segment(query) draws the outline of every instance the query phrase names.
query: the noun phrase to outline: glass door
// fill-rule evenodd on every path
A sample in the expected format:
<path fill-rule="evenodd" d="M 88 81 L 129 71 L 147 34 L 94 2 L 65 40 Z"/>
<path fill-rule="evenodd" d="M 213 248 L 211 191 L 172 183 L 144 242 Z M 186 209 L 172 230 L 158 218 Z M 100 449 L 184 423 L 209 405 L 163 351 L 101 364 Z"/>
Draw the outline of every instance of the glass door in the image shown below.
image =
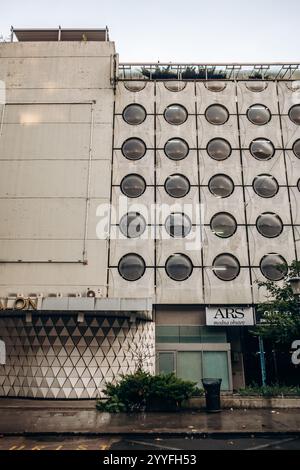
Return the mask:
<path fill-rule="evenodd" d="M 181 352 L 177 351 L 177 376 L 185 380 L 189 380 L 197 383 L 197 387 L 202 387 L 202 381 L 201 383 L 202 375 L 202 368 L 201 351 L 191 352 L 187 351 Z"/>
<path fill-rule="evenodd" d="M 203 378 L 221 378 L 222 380 L 221 386 L 221 390 L 229 390 L 228 363 L 228 357 L 227 352 L 223 351 L 203 351 Z"/>

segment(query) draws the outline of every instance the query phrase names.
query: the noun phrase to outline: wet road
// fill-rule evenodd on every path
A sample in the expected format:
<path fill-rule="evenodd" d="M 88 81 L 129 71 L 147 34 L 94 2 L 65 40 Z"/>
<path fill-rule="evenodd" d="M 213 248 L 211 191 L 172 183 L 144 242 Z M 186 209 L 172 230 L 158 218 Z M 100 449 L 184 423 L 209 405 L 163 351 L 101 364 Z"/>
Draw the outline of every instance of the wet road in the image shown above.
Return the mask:
<path fill-rule="evenodd" d="M 18 437 L 4 437 L 0 438 L 0 450 L 8 450 L 12 451 L 25 450 L 54 450 L 58 451 L 69 450 L 110 450 L 114 451 L 123 450 L 147 450 L 155 452 L 162 450 L 228 450 L 300 450 L 300 434 L 297 436 L 273 436 L 257 437 L 259 436 L 233 438 L 225 435 L 221 437 L 207 438 L 192 437 L 160 438 L 140 436 L 128 437 L 121 436 L 107 437 L 68 437 L 62 436 Z"/>

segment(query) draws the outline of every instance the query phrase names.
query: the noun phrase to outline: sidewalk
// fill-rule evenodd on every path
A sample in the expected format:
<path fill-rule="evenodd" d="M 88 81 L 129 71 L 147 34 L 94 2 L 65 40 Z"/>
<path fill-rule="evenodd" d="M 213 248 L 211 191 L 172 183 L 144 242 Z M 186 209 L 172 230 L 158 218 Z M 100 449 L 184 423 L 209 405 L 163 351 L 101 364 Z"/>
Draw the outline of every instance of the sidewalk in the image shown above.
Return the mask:
<path fill-rule="evenodd" d="M 190 411 L 167 413 L 109 414 L 98 412 L 95 408 L 95 401 L 91 400 L 79 401 L 62 401 L 32 400 L 1 398 L 0 403 L 0 434 L 74 434 L 107 435 L 157 434 L 178 435 L 216 434 L 229 433 L 237 434 L 300 433 L 300 410 L 273 410 L 267 409 L 253 410 L 225 410 L 220 413 L 210 414 L 203 411 L 194 412 Z"/>

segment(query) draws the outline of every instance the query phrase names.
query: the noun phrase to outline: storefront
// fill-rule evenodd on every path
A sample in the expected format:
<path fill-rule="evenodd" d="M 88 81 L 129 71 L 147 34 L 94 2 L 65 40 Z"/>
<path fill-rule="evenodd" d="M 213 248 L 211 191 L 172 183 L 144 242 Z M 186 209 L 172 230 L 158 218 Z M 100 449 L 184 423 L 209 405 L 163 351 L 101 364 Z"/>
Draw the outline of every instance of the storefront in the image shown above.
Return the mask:
<path fill-rule="evenodd" d="M 184 310 L 170 307 L 156 308 L 156 349 L 157 357 L 156 368 L 157 372 L 166 373 L 174 372 L 178 377 L 197 382 L 198 386 L 202 387 L 201 379 L 205 377 L 215 377 L 222 378 L 222 391 L 231 391 L 245 385 L 243 362 L 242 345 L 242 328 L 247 325 L 253 325 L 254 321 L 252 307 L 229 306 L 225 307 L 198 307 L 185 306 Z"/>

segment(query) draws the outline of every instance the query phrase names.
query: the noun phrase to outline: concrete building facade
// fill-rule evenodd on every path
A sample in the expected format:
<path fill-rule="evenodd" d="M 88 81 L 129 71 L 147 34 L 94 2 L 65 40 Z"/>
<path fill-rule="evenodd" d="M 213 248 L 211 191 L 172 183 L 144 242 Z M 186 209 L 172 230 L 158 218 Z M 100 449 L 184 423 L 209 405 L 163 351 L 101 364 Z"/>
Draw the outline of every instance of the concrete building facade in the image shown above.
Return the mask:
<path fill-rule="evenodd" d="M 281 281 L 278 264 L 287 265 L 299 257 L 300 220 L 299 211 L 300 105 L 299 66 L 283 64 L 272 66 L 149 65 L 121 64 L 106 30 L 15 30 L 17 41 L 0 44 L 0 77 L 6 94 L 1 104 L 0 157 L 1 161 L 0 184 L 1 223 L 0 234 L 0 338 L 6 346 L 6 361 L 0 368 L 0 396 L 59 398 L 93 398 L 100 395 L 105 383 L 135 369 L 138 360 L 143 359 L 145 369 L 154 372 L 174 372 L 179 376 L 200 383 L 203 376 L 222 376 L 222 390 L 231 391 L 245 385 L 242 339 L 244 331 L 255 322 L 255 304 L 267 298 L 255 281 L 269 279 Z"/>

